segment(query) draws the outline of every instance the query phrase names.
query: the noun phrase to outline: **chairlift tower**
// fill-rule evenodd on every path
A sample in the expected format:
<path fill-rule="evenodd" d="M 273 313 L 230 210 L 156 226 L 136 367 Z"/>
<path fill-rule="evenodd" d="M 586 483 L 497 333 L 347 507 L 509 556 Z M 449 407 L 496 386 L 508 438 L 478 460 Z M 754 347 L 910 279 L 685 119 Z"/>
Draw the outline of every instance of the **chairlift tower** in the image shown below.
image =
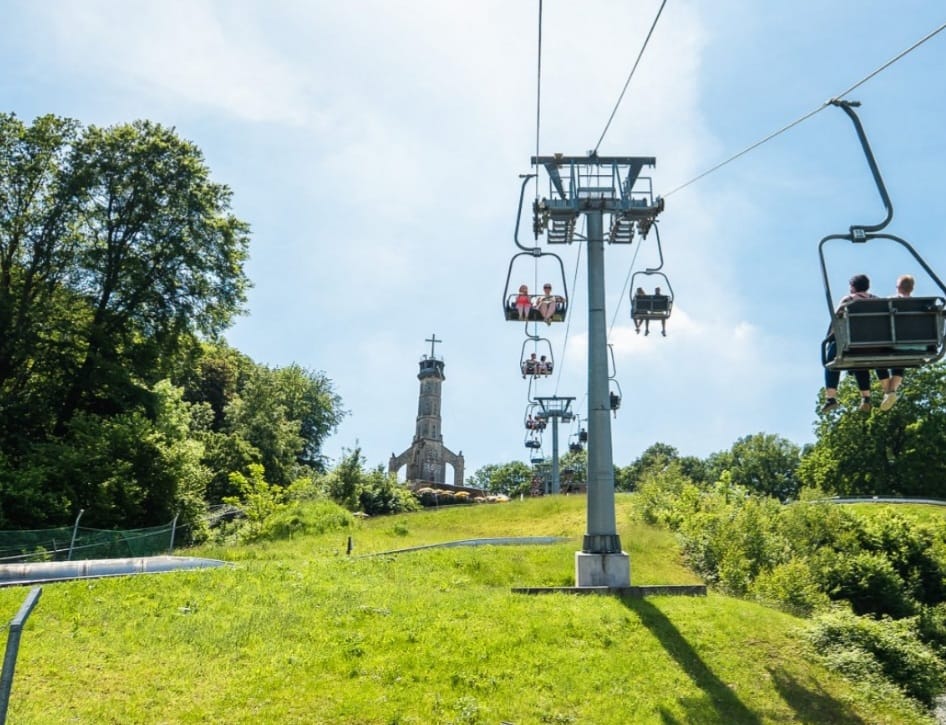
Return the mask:
<path fill-rule="evenodd" d="M 541 406 L 541 417 L 547 420 L 552 419 L 552 451 L 551 474 L 551 493 L 556 494 L 560 493 L 558 430 L 558 421 L 569 422 L 575 419 L 570 407 L 575 398 L 554 396 L 548 397 L 541 397 L 537 396 L 533 399 Z"/>
<path fill-rule="evenodd" d="M 534 231 L 537 236 L 546 230 L 548 244 L 567 244 L 572 242 L 578 216 L 585 215 L 587 234 L 588 319 L 588 383 L 587 530 L 583 538 L 582 550 L 576 553 L 576 587 L 630 587 L 630 560 L 622 549 L 616 526 L 605 297 L 604 244 L 631 244 L 637 233 L 644 237 L 663 208 L 663 199 L 654 198 L 650 177 L 640 177 L 644 167 L 655 167 L 654 157 L 604 157 L 591 152 L 586 156 L 567 156 L 560 154 L 532 157 L 532 164 L 543 166 L 549 178 L 549 195 L 534 204 Z M 606 216 L 609 224 L 606 238 L 604 225 Z"/>

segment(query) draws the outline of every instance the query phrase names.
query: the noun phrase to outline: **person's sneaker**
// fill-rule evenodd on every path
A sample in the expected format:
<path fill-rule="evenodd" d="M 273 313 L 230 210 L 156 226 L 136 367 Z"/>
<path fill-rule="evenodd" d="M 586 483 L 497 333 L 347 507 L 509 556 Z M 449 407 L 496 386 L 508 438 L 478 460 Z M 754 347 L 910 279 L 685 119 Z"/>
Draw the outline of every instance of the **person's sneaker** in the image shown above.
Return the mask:
<path fill-rule="evenodd" d="M 861 412 L 869 412 L 872 406 L 869 398 L 863 397 L 858 409 Z"/>
<path fill-rule="evenodd" d="M 824 404 L 821 409 L 821 413 L 826 413 L 838 407 L 839 404 L 836 398 L 827 398 Z"/>
<path fill-rule="evenodd" d="M 879 408 L 883 411 L 886 411 L 893 407 L 893 406 L 897 401 L 899 395 L 895 392 L 890 392 L 885 394 Z"/>

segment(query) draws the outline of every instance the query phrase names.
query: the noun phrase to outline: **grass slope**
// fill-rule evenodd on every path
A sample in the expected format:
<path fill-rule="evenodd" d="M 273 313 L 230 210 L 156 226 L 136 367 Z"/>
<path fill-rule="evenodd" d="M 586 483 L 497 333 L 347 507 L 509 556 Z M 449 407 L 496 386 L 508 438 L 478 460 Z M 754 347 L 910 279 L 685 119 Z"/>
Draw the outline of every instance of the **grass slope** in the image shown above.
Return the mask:
<path fill-rule="evenodd" d="M 516 723 L 837 723 L 907 723 L 928 721 L 902 698 L 876 699 L 818 665 L 798 633 L 804 621 L 758 605 L 713 594 L 705 598 L 658 597 L 641 600 L 559 594 L 535 596 L 513 594 L 510 587 L 574 584 L 574 556 L 584 532 L 585 500 L 574 495 L 490 506 L 460 507 L 357 522 L 354 530 L 244 547 L 200 549 L 196 554 L 232 560 L 233 568 L 46 585 L 24 632 L 10 709 L 10 723 Z M 674 541 L 666 533 L 631 522 L 631 497 L 618 496 L 617 513 L 623 545 L 631 557 L 633 584 L 697 582 L 682 564 Z M 378 553 L 408 546 L 478 537 L 566 535 L 576 540 L 558 545 L 429 549 L 397 555 Z M 13 618 L 28 590 L 0 589 L 0 607 Z M 354 556 L 345 556 L 348 535 L 353 537 Z"/>

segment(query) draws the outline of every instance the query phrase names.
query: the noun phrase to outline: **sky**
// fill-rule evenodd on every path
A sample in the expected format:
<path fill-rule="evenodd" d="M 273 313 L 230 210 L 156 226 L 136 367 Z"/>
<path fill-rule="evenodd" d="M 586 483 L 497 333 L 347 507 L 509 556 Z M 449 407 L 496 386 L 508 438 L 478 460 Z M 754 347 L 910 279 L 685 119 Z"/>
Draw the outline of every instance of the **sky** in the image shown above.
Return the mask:
<path fill-rule="evenodd" d="M 667 337 L 634 335 L 626 287 L 635 272 L 658 263 L 655 242 L 605 248 L 608 329 L 622 405 L 612 424 L 614 462 L 626 466 L 657 441 L 702 458 L 754 433 L 776 434 L 799 445 L 813 442 L 822 371 L 818 351 L 829 317 L 818 252 L 821 237 L 882 220 L 884 212 L 849 119 L 832 106 L 694 182 L 704 172 L 823 105 L 946 22 L 945 6 L 935 0 L 860 0 L 668 0 L 606 134 L 607 124 L 661 4 L 660 0 L 544 0 L 539 54 L 539 0 L 352 0 L 343 3 L 318 0 L 0 1 L 1 108 L 28 122 L 48 112 L 102 127 L 145 118 L 174 128 L 203 151 L 214 180 L 233 189 L 232 211 L 251 226 L 248 309 L 225 334 L 229 343 L 261 364 L 278 367 L 295 363 L 328 376 L 349 414 L 323 447 L 331 461 L 359 446 L 370 467 L 410 446 L 417 416 L 418 364 L 435 333 L 445 368 L 442 416 L 443 444 L 465 456 L 467 477 L 486 464 L 530 459 L 523 420 L 532 395 L 573 397 L 580 418 L 587 407 L 587 283 L 583 243 L 547 248 L 561 257 L 573 317 L 540 332 L 550 343 L 557 374 L 531 389 L 519 371 L 524 325 L 504 322 L 501 305 L 512 256 L 520 182 L 535 152 L 656 157 L 656 167 L 644 170 L 666 207 L 659 219 L 665 273 L 675 296 Z M 946 222 L 942 170 L 946 164 L 946 30 L 852 91 L 893 202 L 891 232 L 909 241 L 937 274 L 946 278 Z M 940 293 L 916 261 L 882 241 L 856 247 L 842 242 L 826 245 L 826 261 L 835 301 L 853 273 L 868 273 L 877 294 L 891 294 L 898 273 L 917 274 L 917 294 Z M 528 265 L 513 274 L 532 285 L 548 273 Z M 561 446 L 577 433 L 577 422 L 561 426 Z M 525 198 L 549 194 L 542 175 Z M 519 241 L 533 244 L 527 209 Z M 548 433 L 541 453 L 552 454 Z"/>

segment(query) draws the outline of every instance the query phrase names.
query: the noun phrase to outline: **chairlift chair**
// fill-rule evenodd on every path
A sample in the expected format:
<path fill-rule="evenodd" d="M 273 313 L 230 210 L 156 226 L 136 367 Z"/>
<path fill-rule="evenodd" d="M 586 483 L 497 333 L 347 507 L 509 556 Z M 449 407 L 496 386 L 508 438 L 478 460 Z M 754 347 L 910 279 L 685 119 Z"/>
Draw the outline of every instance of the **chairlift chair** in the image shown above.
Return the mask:
<path fill-rule="evenodd" d="M 560 257 L 553 253 L 543 252 L 540 246 L 528 247 L 519 242 L 518 233 L 526 185 L 534 174 L 523 176 L 513 242 L 521 251 L 514 255 L 510 261 L 503 297 L 504 320 L 516 322 L 521 321 L 516 304 L 519 288 L 522 283 L 513 280 L 513 272 L 518 257 L 531 257 L 537 264 L 540 257 L 550 257 L 557 262 L 556 280 L 560 282 L 560 294 L 553 283 L 552 293 L 557 297 L 555 313 L 551 316 L 550 321 L 561 322 L 567 318 L 568 292 L 564 266 Z M 526 322 L 541 322 L 543 319 L 535 304 L 541 296 L 534 288 L 529 294 L 532 304 L 528 312 Z"/>
<path fill-rule="evenodd" d="M 852 226 L 848 234 L 834 234 L 823 237 L 818 248 L 822 275 L 831 322 L 829 332 L 821 345 L 822 364 L 828 369 L 841 371 L 862 369 L 919 367 L 942 358 L 944 353 L 944 309 L 946 305 L 946 286 L 908 242 L 897 236 L 882 232 L 892 218 L 894 210 L 860 120 L 852 108 L 860 103 L 835 100 L 831 102 L 845 111 L 853 123 L 887 213 L 883 221 L 875 225 Z M 879 239 L 887 240 L 903 246 L 937 284 L 944 296 L 856 299 L 835 311 L 823 249 L 828 242 L 838 239 L 860 244 Z"/>
<path fill-rule="evenodd" d="M 525 320 L 521 320 L 517 306 L 517 299 L 521 282 L 516 280 L 524 279 L 525 275 L 514 278 L 513 273 L 518 257 L 531 257 L 535 259 L 542 257 L 552 257 L 557 263 L 559 273 L 555 275 L 556 281 L 546 279 L 545 282 L 552 282 L 552 294 L 555 298 L 555 310 L 550 318 L 550 322 L 562 322 L 566 320 L 568 309 L 568 291 L 563 262 L 559 256 L 553 253 L 543 252 L 538 248 L 533 248 L 528 251 L 515 254 L 510 261 L 504 292 L 503 301 L 504 318 L 508 321 L 517 322 L 542 322 L 543 318 L 537 306 L 543 296 L 540 290 L 532 289 L 527 293 L 530 299 L 531 304 Z"/>
<path fill-rule="evenodd" d="M 614 386 L 614 388 L 609 390 L 609 403 L 611 411 L 617 411 L 620 407 L 622 400 L 622 393 L 620 385 L 617 380 L 612 378 L 608 382 Z"/>
<path fill-rule="evenodd" d="M 673 291 L 668 278 L 665 273 L 654 270 L 644 270 L 633 273 L 631 280 L 631 317 L 636 323 L 651 320 L 665 320 L 670 317 L 674 300 Z M 635 279 L 640 275 L 651 276 L 658 276 L 663 279 L 664 284 L 655 286 L 655 293 L 636 294 L 639 287 Z M 657 293 L 656 289 L 661 289 L 665 286 L 667 293 Z"/>
<path fill-rule="evenodd" d="M 547 338 L 528 336 L 523 343 L 520 359 L 521 359 L 520 368 L 523 377 L 546 377 L 552 374 L 554 366 L 551 342 Z M 528 348 L 531 341 L 533 348 L 531 353 Z M 531 355 L 535 355 L 536 359 L 532 360 Z M 541 360 L 544 356 L 545 360 Z"/>

